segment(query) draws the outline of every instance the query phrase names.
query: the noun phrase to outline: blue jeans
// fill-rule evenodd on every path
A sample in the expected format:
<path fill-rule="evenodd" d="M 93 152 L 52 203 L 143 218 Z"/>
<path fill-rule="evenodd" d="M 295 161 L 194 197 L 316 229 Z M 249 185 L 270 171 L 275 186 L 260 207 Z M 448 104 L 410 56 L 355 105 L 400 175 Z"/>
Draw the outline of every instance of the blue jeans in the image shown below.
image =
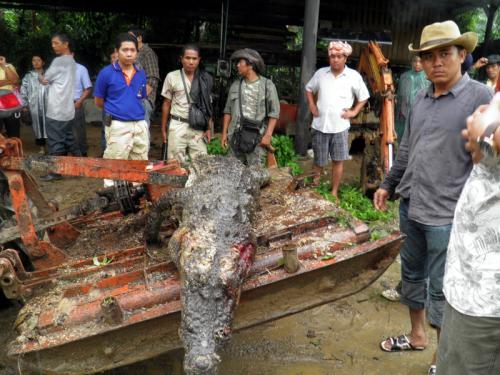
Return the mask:
<path fill-rule="evenodd" d="M 427 318 L 432 326 L 441 327 L 445 298 L 443 292 L 443 281 L 447 249 L 452 225 L 436 226 L 427 225 L 408 219 L 409 200 L 401 200 L 400 207 L 400 229 L 407 237 L 401 249 L 401 265 L 402 283 L 401 302 L 413 309 L 422 309 L 427 307 Z"/>

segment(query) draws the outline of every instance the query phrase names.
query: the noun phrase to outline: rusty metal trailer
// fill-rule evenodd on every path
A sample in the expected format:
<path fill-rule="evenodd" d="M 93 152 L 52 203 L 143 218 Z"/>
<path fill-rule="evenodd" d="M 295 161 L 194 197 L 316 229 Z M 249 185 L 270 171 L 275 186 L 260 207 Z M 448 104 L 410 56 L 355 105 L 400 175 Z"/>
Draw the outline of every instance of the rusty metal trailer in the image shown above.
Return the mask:
<path fill-rule="evenodd" d="M 23 368 L 33 367 L 46 374 L 89 374 L 143 360 L 182 347 L 178 332 L 181 310 L 179 275 L 173 263 L 153 247 L 145 244 L 142 235 L 142 228 L 149 204 L 170 189 L 182 188 L 187 172 L 176 162 L 133 161 L 62 157 L 23 157 L 20 140 L 0 137 L 0 169 L 6 179 L 14 216 L 6 219 L 1 236 L 20 240 L 18 249 L 8 248 L 0 252 L 0 284 L 7 297 L 25 301 L 15 323 L 16 335 L 8 350 L 9 355 L 18 361 Z M 311 190 L 299 188 L 302 184 L 281 169 L 271 169 L 272 183 L 261 191 L 260 208 L 253 227 L 257 236 L 257 255 L 248 278 L 245 282 L 233 325 L 235 331 L 245 329 L 339 299 L 357 292 L 369 285 L 379 277 L 395 259 L 403 236 L 397 232 L 376 241 L 370 241 L 369 228 Z M 96 197 L 70 209 L 58 211 L 43 198 L 30 171 L 47 168 L 66 175 L 106 178 L 125 181 L 111 190 L 102 191 Z M 283 266 L 283 248 L 295 250 L 301 265 L 295 273 L 287 273 Z M 175 222 L 166 222 L 161 234 L 168 238 L 175 228 Z M 27 255 L 34 270 L 27 270 L 20 257 L 20 251 Z"/>

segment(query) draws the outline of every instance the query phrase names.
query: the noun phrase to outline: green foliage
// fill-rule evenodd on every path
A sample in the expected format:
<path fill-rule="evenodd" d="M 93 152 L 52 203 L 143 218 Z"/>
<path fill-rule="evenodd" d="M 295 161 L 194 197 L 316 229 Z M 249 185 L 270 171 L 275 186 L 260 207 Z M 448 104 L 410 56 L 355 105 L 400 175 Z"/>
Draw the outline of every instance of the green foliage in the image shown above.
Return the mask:
<path fill-rule="evenodd" d="M 97 256 L 96 256 L 94 257 L 93 258 L 93 264 L 96 266 L 104 266 L 111 263 L 114 259 L 114 257 L 110 258 L 107 258 L 107 256 L 104 256 L 100 262 Z"/>
<path fill-rule="evenodd" d="M 271 145 L 275 148 L 275 155 L 277 163 L 279 167 L 289 167 L 292 175 L 297 175 L 303 173 L 303 171 L 299 164 L 296 161 L 298 157 L 295 151 L 293 139 L 291 137 L 283 135 L 276 135 L 272 137 Z"/>
<path fill-rule="evenodd" d="M 113 13 L 61 11 L 40 11 L 16 9 L 0 9 L 0 49 L 9 61 L 13 62 L 21 75 L 31 69 L 31 58 L 33 54 L 40 54 L 49 62 L 53 54 L 51 47 L 51 36 L 56 32 L 63 32 L 68 34 L 72 40 L 77 60 L 89 68 L 91 76 L 96 74 L 108 61 L 108 55 L 113 48 L 114 39 L 117 34 L 125 31 L 136 22 L 138 16 Z"/>
<path fill-rule="evenodd" d="M 487 22 L 487 15 L 483 7 L 476 7 L 462 12 L 456 15 L 454 19 L 460 28 L 461 32 L 465 32 L 472 31 L 478 34 L 479 43 L 482 43 L 484 40 Z M 491 36 L 493 40 L 500 39 L 500 13 L 498 9 L 493 19 L 492 32 Z"/>
<path fill-rule="evenodd" d="M 372 202 L 356 187 L 346 185 L 342 185 L 339 192 L 340 198 L 340 207 L 346 210 L 358 219 L 368 222 L 381 221 L 386 222 L 394 219 L 394 213 L 391 209 L 386 212 L 379 211 L 374 208 Z M 315 190 L 322 195 L 326 199 L 333 202 L 339 202 L 331 193 L 331 185 L 323 182 Z"/>
<path fill-rule="evenodd" d="M 386 230 L 380 229 L 376 230 L 373 230 L 370 235 L 370 239 L 371 241 L 375 241 L 379 239 L 383 238 L 389 235 L 389 234 Z"/>
<path fill-rule="evenodd" d="M 268 65 L 266 69 L 266 76 L 270 78 L 276 86 L 280 100 L 284 100 L 288 103 L 296 103 L 299 95 L 300 79 L 300 68 L 292 66 L 272 66 Z"/>
<path fill-rule="evenodd" d="M 227 148 L 223 148 L 221 144 L 221 140 L 218 138 L 212 138 L 212 139 L 207 145 L 207 150 L 208 154 L 213 155 L 227 155 L 228 151 L 228 149 Z"/>
<path fill-rule="evenodd" d="M 459 27 L 461 32 L 472 31 L 476 32 L 479 38 L 479 42 L 483 42 L 484 38 L 487 20 L 487 17 L 483 9 L 479 7 L 477 8 L 471 9 L 461 13 L 454 18 Z"/>
<path fill-rule="evenodd" d="M 271 143 L 275 150 L 275 156 L 279 167 L 285 167 L 290 162 L 296 161 L 297 157 L 294 147 L 293 140 L 292 138 L 284 135 L 273 135 Z"/>

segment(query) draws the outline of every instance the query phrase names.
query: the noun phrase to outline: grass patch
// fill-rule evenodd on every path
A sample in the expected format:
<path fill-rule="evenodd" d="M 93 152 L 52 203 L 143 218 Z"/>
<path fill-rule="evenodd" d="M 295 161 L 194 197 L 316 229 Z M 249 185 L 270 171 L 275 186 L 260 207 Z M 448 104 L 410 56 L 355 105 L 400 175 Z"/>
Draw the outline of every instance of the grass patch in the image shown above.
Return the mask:
<path fill-rule="evenodd" d="M 279 167 L 290 167 L 290 173 L 294 176 L 301 174 L 303 171 L 299 164 L 297 162 L 298 156 L 295 151 L 293 139 L 291 137 L 284 135 L 274 135 L 272 139 L 271 143 L 275 150 L 274 154 Z"/>
<path fill-rule="evenodd" d="M 212 138 L 210 142 L 207 145 L 207 153 L 210 155 L 227 155 L 228 151 L 228 148 L 223 148 L 221 144 L 221 139 L 219 138 Z"/>
<path fill-rule="evenodd" d="M 373 223 L 378 222 L 387 223 L 393 221 L 396 217 L 396 210 L 395 209 L 396 203 L 392 202 L 388 202 L 389 208 L 386 212 L 376 210 L 373 205 L 372 201 L 363 194 L 359 188 L 348 185 L 341 185 L 339 190 L 340 202 L 331 193 L 331 185 L 328 183 L 322 182 L 315 190 L 326 199 L 332 202 L 340 204 L 339 206 L 349 212 L 354 217 L 366 222 Z"/>

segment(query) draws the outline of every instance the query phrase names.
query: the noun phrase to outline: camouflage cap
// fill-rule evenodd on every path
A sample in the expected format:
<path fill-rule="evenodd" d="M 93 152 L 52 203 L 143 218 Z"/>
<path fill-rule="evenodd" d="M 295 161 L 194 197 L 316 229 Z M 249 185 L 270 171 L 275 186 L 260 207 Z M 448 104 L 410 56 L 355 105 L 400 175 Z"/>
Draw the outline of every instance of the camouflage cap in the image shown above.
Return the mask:
<path fill-rule="evenodd" d="M 236 60 L 245 59 L 249 61 L 252 65 L 257 73 L 261 74 L 264 73 L 265 65 L 264 61 L 259 53 L 255 50 L 246 48 L 235 51 L 231 56 L 231 60 Z"/>

